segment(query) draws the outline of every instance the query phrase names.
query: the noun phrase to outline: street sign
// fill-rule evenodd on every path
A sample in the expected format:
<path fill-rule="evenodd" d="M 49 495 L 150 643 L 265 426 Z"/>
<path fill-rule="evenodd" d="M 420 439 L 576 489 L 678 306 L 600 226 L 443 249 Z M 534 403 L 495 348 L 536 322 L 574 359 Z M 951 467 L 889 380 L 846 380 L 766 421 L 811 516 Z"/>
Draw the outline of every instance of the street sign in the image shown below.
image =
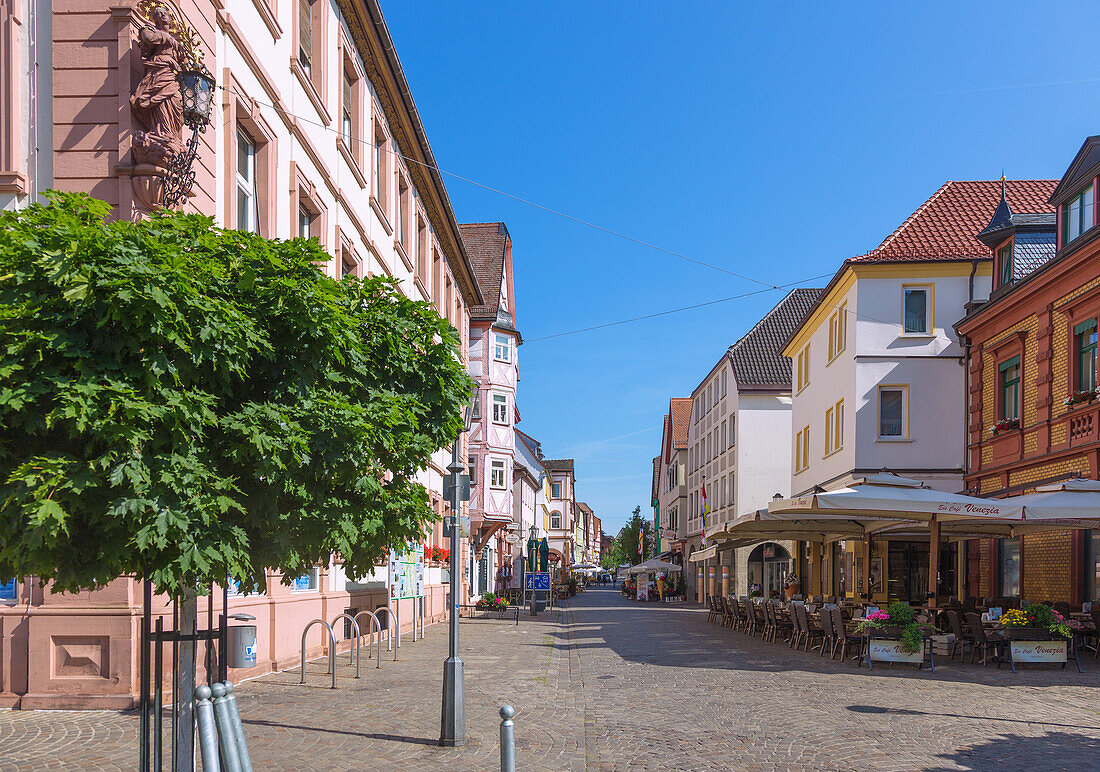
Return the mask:
<path fill-rule="evenodd" d="M 550 572 L 534 572 L 525 574 L 525 591 L 550 591 Z"/>

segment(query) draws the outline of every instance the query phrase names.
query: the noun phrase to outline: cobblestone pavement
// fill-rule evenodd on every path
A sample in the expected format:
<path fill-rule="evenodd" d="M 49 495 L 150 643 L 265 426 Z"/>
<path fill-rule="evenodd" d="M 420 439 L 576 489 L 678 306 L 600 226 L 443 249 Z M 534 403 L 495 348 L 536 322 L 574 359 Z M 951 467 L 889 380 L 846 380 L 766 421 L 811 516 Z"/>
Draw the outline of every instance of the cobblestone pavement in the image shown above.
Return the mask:
<path fill-rule="evenodd" d="M 517 767 L 522 770 L 856 770 L 1100 770 L 1100 663 L 1088 658 L 1086 672 L 1034 669 L 1014 675 L 1007 669 L 942 663 L 935 674 L 903 667 L 871 671 L 760 641 L 706 622 L 704 610 L 680 605 L 635 604 L 603 588 L 577 596 L 564 611 L 523 618 L 518 628 L 508 620 L 480 619 L 462 622 L 462 656 L 466 664 L 468 746 L 458 749 L 437 748 L 441 675 L 447 646 L 446 626 L 436 625 L 421 642 L 404 642 L 398 663 L 384 655 L 381 670 L 365 666 L 359 681 L 342 656 L 339 689 L 330 691 L 322 662 L 311 663 L 303 686 L 297 669 L 244 683 L 237 691 L 256 770 L 494 770 L 498 766 L 497 707 L 506 701 L 516 706 Z M 0 770 L 133 769 L 136 719 L 135 715 L 110 712 L 0 711 Z"/>

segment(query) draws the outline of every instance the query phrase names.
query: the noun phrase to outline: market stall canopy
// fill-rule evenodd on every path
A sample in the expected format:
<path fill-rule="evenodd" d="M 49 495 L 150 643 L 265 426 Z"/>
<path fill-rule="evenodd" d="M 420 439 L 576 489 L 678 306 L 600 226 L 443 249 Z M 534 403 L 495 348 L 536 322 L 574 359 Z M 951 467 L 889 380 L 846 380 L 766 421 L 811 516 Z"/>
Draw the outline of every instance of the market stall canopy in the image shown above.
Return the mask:
<path fill-rule="evenodd" d="M 637 574 L 655 572 L 662 572 L 677 573 L 683 571 L 680 566 L 654 558 L 628 568 L 627 573 L 632 574 Z"/>
<path fill-rule="evenodd" d="M 570 570 L 576 570 L 591 569 L 598 568 L 595 565 L 587 562 L 583 562 L 581 563 L 576 563 L 569 566 Z"/>
<path fill-rule="evenodd" d="M 772 501 L 767 511 L 774 515 L 799 516 L 817 521 L 833 519 L 850 521 L 862 528 L 861 533 L 870 533 L 895 524 L 899 521 L 936 521 L 943 523 L 959 520 L 1000 520 L 1009 521 L 1022 519 L 1023 507 L 1015 499 L 999 500 L 983 499 L 936 490 L 919 481 L 884 472 L 866 477 L 845 488 Z"/>

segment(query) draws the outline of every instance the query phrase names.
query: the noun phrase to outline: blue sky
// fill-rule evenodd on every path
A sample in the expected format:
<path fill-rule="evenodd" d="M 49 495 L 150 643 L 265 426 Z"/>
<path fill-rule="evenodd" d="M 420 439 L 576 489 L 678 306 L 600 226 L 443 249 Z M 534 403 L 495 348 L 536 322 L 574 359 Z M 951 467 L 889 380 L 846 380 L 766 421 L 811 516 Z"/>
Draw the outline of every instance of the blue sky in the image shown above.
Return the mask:
<path fill-rule="evenodd" d="M 383 8 L 440 168 L 611 230 L 775 286 L 834 272 L 843 258 L 870 250 L 947 179 L 1054 178 L 1061 176 L 1085 136 L 1100 132 L 1100 71 L 1095 64 L 1095 14 L 1089 3 L 934 4 L 615 2 L 383 2 Z M 542 441 L 548 456 L 576 458 L 579 491 L 613 535 L 637 504 L 648 512 L 651 465 L 669 396 L 687 396 L 725 349 L 782 297 L 775 291 L 695 310 L 575 335 L 545 336 L 758 290 L 762 285 L 619 238 L 450 176 L 447 189 L 460 221 L 505 221 L 513 238 L 518 324 L 527 341 L 520 351 L 520 427 Z"/>

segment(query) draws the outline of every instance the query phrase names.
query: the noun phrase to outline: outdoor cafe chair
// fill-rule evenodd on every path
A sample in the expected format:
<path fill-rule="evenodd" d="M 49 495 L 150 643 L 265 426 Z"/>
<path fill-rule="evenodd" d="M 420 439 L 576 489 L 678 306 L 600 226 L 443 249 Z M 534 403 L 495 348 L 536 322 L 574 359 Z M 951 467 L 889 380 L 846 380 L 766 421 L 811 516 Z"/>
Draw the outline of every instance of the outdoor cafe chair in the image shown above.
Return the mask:
<path fill-rule="evenodd" d="M 1001 634 L 993 631 L 987 633 L 982 624 L 980 615 L 974 612 L 968 612 L 965 617 L 972 634 L 974 643 L 971 652 L 970 660 L 972 664 L 979 649 L 982 655 L 981 664 L 985 666 L 990 653 L 997 659 L 999 669 L 1002 659 L 1002 652 L 1005 641 Z"/>
<path fill-rule="evenodd" d="M 740 611 L 736 599 L 730 597 L 725 599 L 725 604 L 728 615 L 727 620 L 727 625 L 731 630 L 735 630 L 738 626 L 740 621 Z"/>
<path fill-rule="evenodd" d="M 803 635 L 803 650 L 809 652 L 814 648 L 813 643 L 815 637 L 824 637 L 824 632 L 820 625 L 816 624 L 810 620 L 810 615 L 808 610 L 804 605 L 796 609 Z"/>
<path fill-rule="evenodd" d="M 743 617 L 742 625 L 745 632 L 751 635 L 755 633 L 756 629 L 756 621 L 752 601 L 745 597 L 741 602 Z"/>
<path fill-rule="evenodd" d="M 719 612 L 717 606 L 715 596 L 709 596 L 709 608 L 706 622 L 712 622 L 718 618 Z"/>
<path fill-rule="evenodd" d="M 784 641 L 790 643 L 795 638 L 795 633 L 793 605 L 785 615 L 781 613 L 781 605 L 775 602 L 772 607 L 773 620 L 775 629 L 773 633 L 773 642 L 777 636 L 782 636 Z"/>
<path fill-rule="evenodd" d="M 720 623 L 724 628 L 729 626 L 730 617 L 729 602 L 727 598 L 720 596 L 718 599 L 718 603 L 721 615 Z"/>
<path fill-rule="evenodd" d="M 834 638 L 831 610 L 824 607 L 818 613 L 819 623 L 823 634 L 822 643 L 819 656 L 823 656 L 831 649 Z"/>
<path fill-rule="evenodd" d="M 808 626 L 806 621 L 805 605 L 801 603 L 793 605 L 790 612 L 794 630 L 790 640 L 790 647 L 797 650 L 808 636 Z"/>
<path fill-rule="evenodd" d="M 773 614 L 773 610 L 770 601 L 765 601 L 762 605 L 764 619 L 762 639 L 766 641 L 772 641 L 775 628 Z"/>
<path fill-rule="evenodd" d="M 839 653 L 840 659 L 843 662 L 847 657 L 848 648 L 849 642 L 854 639 L 848 635 L 846 625 L 841 610 L 838 608 L 832 610 L 832 618 L 835 637 L 833 658 L 835 658 L 835 654 Z M 861 664 L 863 656 L 862 649 L 862 640 L 856 640 L 859 647 L 858 656 L 859 664 Z M 839 647 L 839 652 L 835 651 Z"/>
<path fill-rule="evenodd" d="M 957 648 L 959 651 L 960 656 L 965 655 L 966 646 L 970 646 L 973 650 L 975 643 L 974 634 L 966 632 L 959 612 L 953 609 L 946 611 L 946 615 L 950 629 L 955 637 L 950 649 L 949 658 L 954 658 Z"/>
<path fill-rule="evenodd" d="M 1093 631 L 1086 631 L 1086 635 L 1091 634 L 1094 644 L 1093 648 L 1094 652 L 1094 659 L 1100 658 L 1100 608 L 1095 601 L 1090 611 L 1093 627 Z"/>

